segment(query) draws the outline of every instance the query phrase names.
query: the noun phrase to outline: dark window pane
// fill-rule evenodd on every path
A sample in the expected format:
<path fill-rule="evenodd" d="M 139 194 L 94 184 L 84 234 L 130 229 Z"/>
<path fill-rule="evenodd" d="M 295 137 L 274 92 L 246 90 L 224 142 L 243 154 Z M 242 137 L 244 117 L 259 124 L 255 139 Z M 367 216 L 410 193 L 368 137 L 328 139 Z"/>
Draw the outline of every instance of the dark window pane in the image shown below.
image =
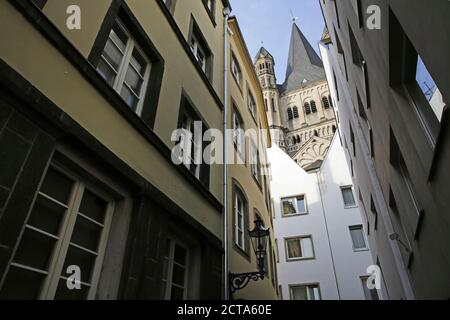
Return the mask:
<path fill-rule="evenodd" d="M 57 200 L 62 203 L 67 204 L 70 196 L 73 184 L 73 181 L 68 178 L 52 168 L 49 168 L 43 184 L 41 190 L 43 193 Z"/>
<path fill-rule="evenodd" d="M 80 208 L 80 212 L 83 214 L 100 223 L 104 222 L 106 207 L 107 203 L 102 199 L 97 196 L 88 190 L 85 190 L 81 204 Z"/>
<path fill-rule="evenodd" d="M 108 64 L 102 60 L 101 60 L 98 65 L 97 70 L 102 77 L 107 81 L 110 86 L 113 86 L 116 76 L 116 74 L 110 66 L 108 66 Z"/>
<path fill-rule="evenodd" d="M 171 293 L 171 300 L 183 300 L 184 298 L 184 290 L 175 286 L 172 286 Z"/>
<path fill-rule="evenodd" d="M 81 285 L 81 289 L 77 289 L 69 290 L 67 286 L 67 280 L 61 279 L 60 278 L 56 294 L 55 295 L 55 300 L 86 300 L 88 295 L 89 289 L 90 288 L 83 285 Z"/>
<path fill-rule="evenodd" d="M 70 276 L 66 272 L 68 267 L 72 265 L 78 266 L 81 271 L 81 281 L 86 283 L 90 283 L 93 269 L 96 258 L 96 256 L 77 248 L 70 245 L 66 258 L 62 272 L 62 276 Z"/>
<path fill-rule="evenodd" d="M 46 276 L 45 275 L 22 269 L 12 266 L 8 273 L 2 288 L 0 292 L 0 300 L 10 299 L 11 300 L 36 300 L 39 296 L 40 291 L 44 280 Z"/>
<path fill-rule="evenodd" d="M 56 240 L 32 230 L 26 229 L 24 233 L 14 259 L 14 262 L 31 267 L 35 268 L 40 270 L 47 271 L 48 267 L 53 251 Z"/>
<path fill-rule="evenodd" d="M 173 268 L 172 281 L 173 283 L 184 287 L 185 285 L 185 269 L 175 264 L 174 264 Z"/>
<path fill-rule="evenodd" d="M 71 242 L 95 252 L 97 253 L 99 240 L 101 235 L 102 229 L 101 227 L 82 217 L 78 215 L 74 230 L 72 235 Z"/>
<path fill-rule="evenodd" d="M 65 208 L 41 196 L 39 196 L 33 208 L 31 215 L 29 219 L 28 224 L 39 229 L 47 232 L 54 235 L 58 235 L 61 221 L 65 214 L 66 210 Z"/>

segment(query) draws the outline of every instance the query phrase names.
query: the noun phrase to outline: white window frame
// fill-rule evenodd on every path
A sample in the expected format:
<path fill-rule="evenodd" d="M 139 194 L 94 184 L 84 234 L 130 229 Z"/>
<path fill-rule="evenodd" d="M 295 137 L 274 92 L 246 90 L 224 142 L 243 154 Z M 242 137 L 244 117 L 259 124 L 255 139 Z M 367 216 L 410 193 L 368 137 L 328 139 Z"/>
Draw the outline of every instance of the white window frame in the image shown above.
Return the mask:
<path fill-rule="evenodd" d="M 257 109 L 256 102 L 253 95 L 249 89 L 248 91 L 248 95 L 247 100 L 248 108 L 252 116 L 256 121 Z"/>
<path fill-rule="evenodd" d="M 344 208 L 347 209 L 357 208 L 358 206 L 354 192 L 353 187 L 352 185 L 349 185 L 345 186 L 341 186 L 340 188 L 342 201 L 343 201 Z M 354 204 L 350 205 L 346 204 L 345 201 L 344 194 L 344 190 L 347 190 L 350 189 L 353 199 Z"/>
<path fill-rule="evenodd" d="M 251 169 L 253 177 L 260 183 L 261 175 L 261 165 L 259 157 L 259 153 L 256 143 L 252 142 L 251 146 Z"/>
<path fill-rule="evenodd" d="M 369 249 L 367 240 L 365 234 L 363 225 L 354 225 L 348 227 L 350 238 L 352 245 L 353 251 L 355 252 L 359 252 L 368 251 Z M 363 248 L 355 248 L 355 244 L 353 240 L 352 233 L 353 230 L 361 230 L 361 234 L 363 238 L 365 247 Z"/>
<path fill-rule="evenodd" d="M 316 258 L 314 244 L 312 235 L 305 235 L 303 236 L 294 237 L 286 238 L 284 239 L 285 249 L 286 261 L 289 262 L 299 261 L 306 260 L 313 260 Z M 303 239 L 308 239 L 311 241 L 312 255 L 313 256 L 289 257 L 289 255 L 288 242 L 291 241 L 296 240 L 300 242 L 300 246 L 302 249 L 302 253 L 303 251 L 302 240 L 305 240 Z"/>
<path fill-rule="evenodd" d="M 280 199 L 281 203 L 281 209 L 282 217 L 286 217 L 299 216 L 308 215 L 309 213 L 308 208 L 306 195 L 304 194 L 300 195 L 290 197 L 282 198 Z M 295 214 L 285 214 L 283 205 L 284 201 L 288 201 L 290 200 L 294 200 L 295 204 L 295 208 L 296 212 Z M 303 198 L 305 210 L 304 212 L 298 212 L 298 203 L 297 203 L 299 198 Z"/>
<path fill-rule="evenodd" d="M 165 299 L 170 301 L 171 297 L 172 284 L 178 288 L 183 290 L 183 300 L 187 300 L 189 289 L 189 276 L 190 272 L 189 268 L 190 264 L 190 252 L 189 247 L 186 246 L 181 242 L 174 238 L 170 237 L 168 239 L 170 245 L 169 252 L 169 256 L 167 260 L 165 256 L 164 259 L 168 262 L 167 267 L 168 268 L 167 273 L 167 278 L 163 280 L 163 284 L 165 281 Z M 184 287 L 181 287 L 180 285 L 173 283 L 173 269 L 175 264 L 180 265 L 179 263 L 175 262 L 174 257 L 175 259 L 175 251 L 176 245 L 186 250 L 186 264 L 184 267 L 185 271 L 184 280 L 185 280 Z"/>
<path fill-rule="evenodd" d="M 231 56 L 231 71 L 235 79 L 239 86 L 241 86 L 242 78 L 242 70 L 239 64 L 235 55 L 233 53 Z"/>
<path fill-rule="evenodd" d="M 115 24 L 124 32 L 128 39 L 125 45 L 125 50 L 120 49 L 120 48 L 111 37 L 111 33 L 114 29 L 111 29 L 108 39 L 111 40 L 114 45 L 123 55 L 123 58 L 117 71 L 107 60 L 104 56 L 104 47 L 101 56 L 101 60 L 109 66 L 116 74 L 116 76 L 112 88 L 120 95 L 124 84 L 139 100 L 135 111 L 140 117 L 142 114 L 143 104 L 147 90 L 152 65 L 150 61 L 136 42 L 129 31 L 126 28 L 120 19 L 116 19 Z M 125 79 L 129 66 L 131 66 L 141 78 L 143 82 L 141 87 L 141 91 L 139 94 L 133 91 L 133 89 L 125 83 Z M 136 49 L 146 62 L 146 69 L 142 78 L 141 74 L 136 69 L 131 62 L 131 60 L 134 49 Z"/>
<path fill-rule="evenodd" d="M 290 298 L 292 301 L 294 296 L 293 291 L 295 289 L 302 288 L 306 288 L 307 297 L 307 301 L 317 301 L 322 300 L 322 296 L 319 283 L 314 283 L 310 284 L 303 284 L 293 285 L 289 285 L 290 297 Z M 314 288 L 317 287 L 318 295 L 319 295 L 318 299 L 311 299 L 310 290 Z"/>
<path fill-rule="evenodd" d="M 185 134 L 182 135 L 182 140 L 180 145 L 183 146 L 181 158 L 185 167 L 190 171 L 192 167 L 196 167 L 195 168 L 194 176 L 198 179 L 200 179 L 201 173 L 201 164 L 195 164 L 195 156 L 193 160 L 192 156 L 191 156 L 193 148 L 195 153 L 196 152 L 202 153 L 203 151 L 202 145 L 200 146 L 197 145 L 195 139 L 195 134 L 191 130 L 192 127 L 194 127 L 196 121 L 200 121 L 194 119 L 189 113 L 185 111 L 183 116 L 187 118 L 187 123 L 182 123 L 182 127 L 185 131 Z M 190 141 L 186 143 L 184 141 L 187 137 Z M 187 150 L 184 150 L 184 147 L 187 147 Z"/>
<path fill-rule="evenodd" d="M 199 64 L 204 73 L 206 74 L 207 70 L 207 55 L 199 40 L 194 31 L 192 33 L 190 41 L 190 46 L 191 50 L 194 55 L 196 60 Z M 199 56 L 202 55 L 203 59 Z"/>
<path fill-rule="evenodd" d="M 235 227 L 235 245 L 244 251 L 246 251 L 245 234 L 245 229 L 246 209 L 247 211 L 245 198 L 241 195 L 241 193 L 236 190 L 235 189 L 233 202 L 234 204 L 234 208 L 233 206 L 235 221 L 234 219 Z M 238 207 L 238 203 L 239 199 L 241 201 L 242 207 L 243 212 L 239 212 Z M 242 228 L 243 229 L 239 228 L 239 222 L 241 222 Z M 240 237 L 239 232 L 242 232 L 242 235 Z M 239 244 L 240 241 L 242 241 L 242 244 Z"/>
<path fill-rule="evenodd" d="M 50 256 L 48 271 L 39 270 L 19 263 L 12 262 L 9 266 L 42 274 L 46 277 L 41 287 L 38 300 L 53 300 L 56 294 L 60 280 L 67 280 L 68 276 L 63 268 L 70 245 L 71 246 L 96 256 L 94 264 L 91 273 L 91 282 L 87 283 L 80 281 L 81 285 L 88 287 L 87 300 L 93 300 L 95 297 L 100 277 L 113 215 L 115 208 L 115 204 L 114 200 L 92 185 L 88 185 L 79 177 L 71 173 L 55 163 L 51 163 L 50 168 L 74 182 L 67 205 L 39 191 L 38 196 L 42 197 L 56 205 L 66 209 L 64 216 L 61 220 L 60 225 L 60 230 L 58 235 L 51 234 L 27 224 L 24 227 L 56 240 L 51 257 Z M 98 243 L 98 250 L 95 252 L 70 242 L 78 217 L 91 221 L 103 228 Z M 107 203 L 105 211 L 105 218 L 103 224 L 93 220 L 79 212 L 83 196 L 87 189 Z M 32 205 L 35 206 L 36 202 Z"/>
<path fill-rule="evenodd" d="M 243 159 L 245 159 L 245 140 L 244 125 L 241 116 L 240 116 L 235 107 L 235 110 L 233 110 L 233 142 L 238 152 Z"/>

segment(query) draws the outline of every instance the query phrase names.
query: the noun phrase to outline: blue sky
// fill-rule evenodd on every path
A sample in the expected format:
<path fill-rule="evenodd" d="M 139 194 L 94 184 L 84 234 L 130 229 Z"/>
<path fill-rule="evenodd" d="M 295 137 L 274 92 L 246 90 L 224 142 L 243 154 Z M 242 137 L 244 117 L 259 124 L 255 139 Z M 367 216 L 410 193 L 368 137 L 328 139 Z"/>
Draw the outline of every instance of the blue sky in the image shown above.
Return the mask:
<path fill-rule="evenodd" d="M 322 34 L 324 26 L 323 17 L 320 9 L 319 0 L 230 0 L 233 10 L 232 14 L 236 16 L 238 20 L 252 58 L 256 55 L 263 42 L 264 47 L 274 56 L 276 63 L 277 82 L 281 84 L 284 80 L 292 25 L 290 9 L 293 11 L 295 16 L 298 17 L 297 24 L 315 49 L 319 54 L 318 43 Z"/>

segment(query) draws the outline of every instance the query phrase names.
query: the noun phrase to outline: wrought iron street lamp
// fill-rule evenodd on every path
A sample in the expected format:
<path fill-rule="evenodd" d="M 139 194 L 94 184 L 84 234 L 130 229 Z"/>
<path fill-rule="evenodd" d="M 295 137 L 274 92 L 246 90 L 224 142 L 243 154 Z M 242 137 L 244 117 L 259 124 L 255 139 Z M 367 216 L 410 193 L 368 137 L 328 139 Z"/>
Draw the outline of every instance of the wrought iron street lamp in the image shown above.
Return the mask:
<path fill-rule="evenodd" d="M 255 225 L 254 229 L 248 232 L 253 248 L 257 261 L 258 271 L 254 272 L 242 273 L 229 273 L 229 287 L 230 299 L 233 300 L 233 295 L 236 291 L 244 289 L 248 284 L 251 280 L 256 281 L 260 280 L 264 280 L 266 273 L 265 263 L 265 259 L 267 255 L 267 245 L 270 233 L 270 229 L 264 227 L 263 221 L 259 217 L 254 221 Z"/>

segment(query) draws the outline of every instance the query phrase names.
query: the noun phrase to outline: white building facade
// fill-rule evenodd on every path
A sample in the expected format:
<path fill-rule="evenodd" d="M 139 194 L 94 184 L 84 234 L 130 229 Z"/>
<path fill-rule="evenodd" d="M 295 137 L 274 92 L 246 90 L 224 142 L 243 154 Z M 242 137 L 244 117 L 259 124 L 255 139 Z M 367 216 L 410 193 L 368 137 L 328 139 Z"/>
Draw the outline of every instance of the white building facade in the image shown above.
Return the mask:
<path fill-rule="evenodd" d="M 357 203 L 349 171 L 339 137 L 336 135 L 324 160 L 319 169 L 306 172 L 288 155 L 276 145 L 267 151 L 272 169 L 272 190 L 274 209 L 274 225 L 277 248 L 278 273 L 280 289 L 283 300 L 361 300 L 382 298 L 382 293 L 375 290 L 369 290 L 366 284 L 367 268 L 373 264 L 365 229 Z"/>

